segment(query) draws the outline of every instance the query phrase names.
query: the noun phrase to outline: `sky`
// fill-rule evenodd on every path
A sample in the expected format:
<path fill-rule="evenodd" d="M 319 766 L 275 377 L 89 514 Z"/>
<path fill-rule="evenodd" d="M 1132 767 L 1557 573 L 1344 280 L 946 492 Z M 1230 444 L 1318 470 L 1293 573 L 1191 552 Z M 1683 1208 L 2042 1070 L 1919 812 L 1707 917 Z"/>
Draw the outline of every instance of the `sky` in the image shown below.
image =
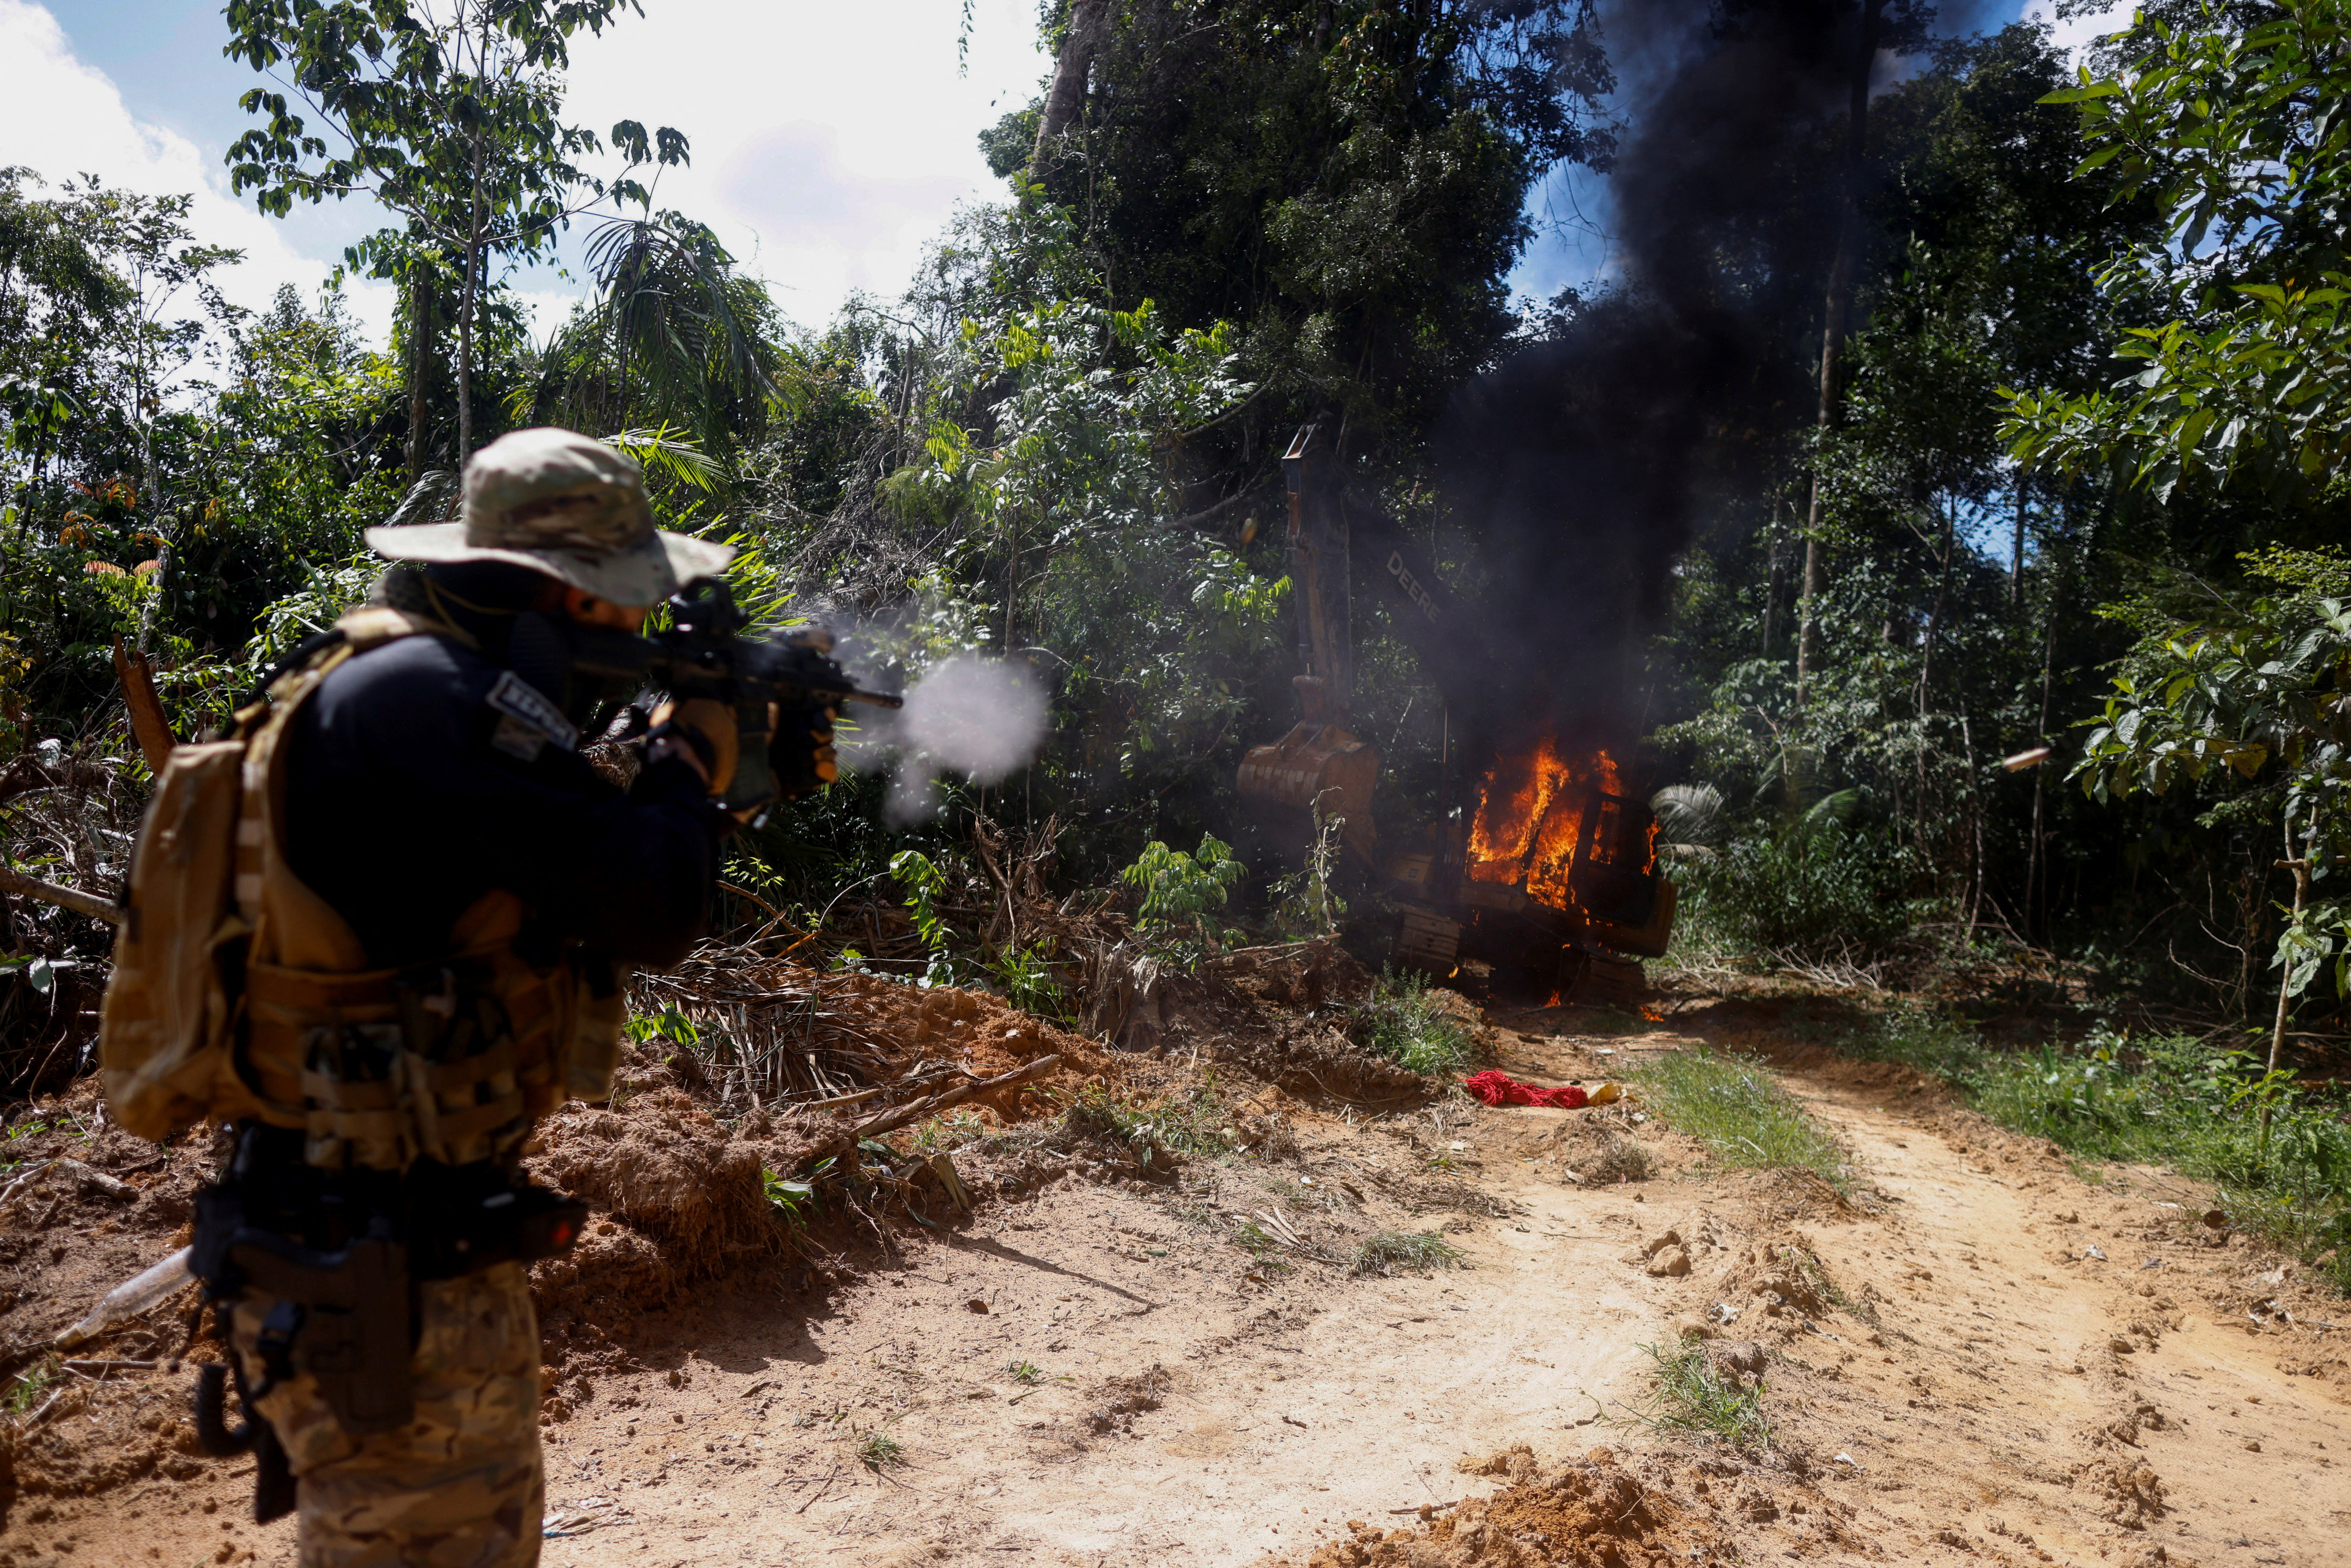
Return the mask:
<path fill-rule="evenodd" d="M 622 118 L 679 128 L 691 141 L 692 166 L 664 171 L 653 199 L 710 223 L 748 270 L 768 280 L 784 311 L 804 326 L 822 326 L 853 288 L 894 298 L 958 203 L 1003 197 L 977 148 L 977 132 L 1035 95 L 1051 63 L 1037 49 L 1034 0 L 976 0 L 967 68 L 957 68 L 961 0 L 859 0 L 855 5 L 797 0 L 644 0 L 645 16 L 573 41 L 568 112 L 600 133 Z M 225 279 L 236 303 L 263 308 L 285 282 L 311 296 L 349 244 L 385 223 L 381 210 L 360 199 L 298 208 L 287 221 L 263 218 L 230 191 L 222 155 L 249 122 L 237 99 L 264 78 L 222 54 L 221 0 L 0 0 L 0 165 L 26 164 L 54 183 L 78 172 L 148 193 L 197 193 L 190 225 L 207 241 L 243 247 L 246 260 Z M 544 331 L 583 287 L 578 280 L 542 267 L 517 278 Z M 350 288 L 358 319 L 379 343 L 388 331 L 392 300 L 383 287 L 358 280 Z"/>
<path fill-rule="evenodd" d="M 783 310 L 803 326 L 822 326 L 852 289 L 893 298 L 959 204 L 1003 198 L 977 149 L 977 133 L 1039 93 L 1051 63 L 1037 47 L 1035 0 L 974 0 L 967 63 L 956 57 L 964 0 L 643 0 L 646 15 L 573 43 L 569 112 L 599 131 L 623 118 L 679 128 L 692 142 L 692 167 L 664 172 L 654 200 L 709 222 L 750 272 L 768 280 Z M 221 0 L 0 0 L 0 165 L 26 164 L 54 183 L 81 172 L 147 193 L 196 193 L 190 224 L 206 242 L 242 247 L 246 258 L 223 280 L 236 303 L 263 308 L 283 283 L 312 297 L 347 245 L 385 221 L 372 204 L 354 198 L 267 220 L 230 192 L 221 155 L 249 123 L 236 99 L 263 78 L 222 55 Z M 1540 235 L 1511 278 L 1514 293 L 1538 298 L 1608 275 L 1605 182 L 1560 176 L 1537 192 L 1530 207 Z M 543 332 L 584 287 L 562 269 L 539 268 L 516 278 Z M 392 304 L 383 286 L 355 279 L 348 289 L 358 320 L 377 343 L 387 338 Z M 1978 25 L 1990 26 L 2044 0 L 1997 0 Z M 2060 39 L 2076 46 L 2101 29 L 2082 20 L 2060 25 Z"/>

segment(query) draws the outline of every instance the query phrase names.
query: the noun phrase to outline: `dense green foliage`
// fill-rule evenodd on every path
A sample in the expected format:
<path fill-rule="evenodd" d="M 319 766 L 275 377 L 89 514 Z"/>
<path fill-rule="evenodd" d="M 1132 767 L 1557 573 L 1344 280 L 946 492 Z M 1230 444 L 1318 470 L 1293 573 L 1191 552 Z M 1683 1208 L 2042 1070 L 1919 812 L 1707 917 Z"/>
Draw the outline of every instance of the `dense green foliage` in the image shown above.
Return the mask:
<path fill-rule="evenodd" d="M 567 38 L 635 20 L 624 0 L 465 6 L 432 25 L 402 0 L 240 1 L 226 12 L 231 53 L 301 82 L 254 97 L 231 176 L 269 212 L 364 186 L 402 216 L 350 258 L 401 285 L 392 340 L 360 342 L 333 290 L 242 314 L 215 287 L 234 258 L 186 233 L 186 205 L 26 170 L 0 172 L 0 755 L 55 739 L 124 756 L 109 646 L 117 635 L 154 651 L 175 725 L 192 735 L 280 651 L 366 591 L 360 532 L 465 447 L 523 422 L 570 423 L 644 457 L 664 525 L 736 541 L 746 601 L 854 625 L 858 657 L 904 674 L 970 652 L 1022 660 L 1050 692 L 1051 731 L 1035 765 L 999 785 L 949 789 L 946 821 L 890 826 L 872 777 L 783 810 L 729 846 L 728 881 L 803 921 L 900 865 L 899 894 L 961 905 L 973 818 L 1017 831 L 1051 823 L 1061 880 L 1127 890 L 1190 954 L 1279 903 L 1288 931 L 1377 923 L 1381 899 L 1331 846 L 1308 871 L 1236 809 L 1238 756 L 1293 721 L 1294 617 L 1278 457 L 1301 420 L 1329 415 L 1357 491 L 1383 501 L 1469 601 L 1582 576 L 1656 612 L 1612 640 L 1605 668 L 1543 669 L 1505 649 L 1490 673 L 1505 704 L 1544 682 L 1623 686 L 1630 785 L 1698 780 L 1715 791 L 1711 837 L 1678 863 L 1690 925 L 1744 958 L 1929 958 L 2022 943 L 2097 964 L 2105 982 L 2235 1015 L 2262 1015 L 2291 885 L 2272 869 L 2284 824 L 2319 819 L 2314 904 L 2284 938 L 2294 983 L 2343 946 L 2332 889 L 2341 591 L 2322 580 L 2338 454 L 2341 130 L 2337 21 L 2318 5 L 2154 5 L 2081 77 L 2034 26 L 1933 41 L 1907 5 L 1851 170 L 1841 93 L 1788 111 L 1757 188 L 1689 221 L 1689 275 L 1514 301 L 1509 285 L 1554 174 L 1601 182 L 1637 148 L 1663 31 L 1613 39 L 1587 0 L 1392 6 L 1359 0 L 1114 5 L 1067 133 L 1040 152 L 1032 102 L 981 139 L 1008 188 L 942 233 L 901 298 L 849 300 L 827 324 L 798 325 L 698 217 L 654 210 L 635 175 L 687 152 L 680 132 L 579 127 L 563 108 Z M 1443 488 L 1438 434 L 1463 384 L 1647 321 L 1642 289 L 1704 293 L 1738 319 L 1747 384 L 1705 390 L 1696 539 L 1642 583 L 1646 554 L 1542 537 L 1541 572 L 1496 559 L 1494 518 Z M 1448 714 L 1370 592 L 1359 596 L 1359 730 L 1382 749 L 1381 832 L 1404 834 L 1437 816 Z M 540 342 L 525 332 L 509 268 L 580 224 L 588 297 Z M 1687 11 L 1692 39 L 1761 33 L 1801 12 L 1840 48 L 1861 7 L 1753 3 Z M 1840 192 L 1854 197 L 1851 332 L 1813 423 Z M 930 934 L 1017 989 L 1036 952 Z M 1646 417 L 1603 385 L 1573 405 L 1605 432 Z M 1211 899 L 1159 845 L 1217 842 Z M 1800 699 L 1793 663 L 1807 615 L 1819 649 Z M 1071 6 L 1042 13 L 1047 44 L 1067 42 Z M 1798 563 L 1812 544 L 1824 567 L 1808 600 Z"/>
<path fill-rule="evenodd" d="M 1230 888 L 1245 874 L 1242 864 L 1231 857 L 1229 847 L 1210 836 L 1204 836 L 1196 853 L 1175 851 L 1155 840 L 1145 846 L 1138 858 L 1120 873 L 1120 881 L 1140 895 L 1133 926 L 1137 936 L 1152 951 L 1170 958 L 1188 971 L 1222 948 L 1229 936 L 1216 914 L 1228 903 Z"/>

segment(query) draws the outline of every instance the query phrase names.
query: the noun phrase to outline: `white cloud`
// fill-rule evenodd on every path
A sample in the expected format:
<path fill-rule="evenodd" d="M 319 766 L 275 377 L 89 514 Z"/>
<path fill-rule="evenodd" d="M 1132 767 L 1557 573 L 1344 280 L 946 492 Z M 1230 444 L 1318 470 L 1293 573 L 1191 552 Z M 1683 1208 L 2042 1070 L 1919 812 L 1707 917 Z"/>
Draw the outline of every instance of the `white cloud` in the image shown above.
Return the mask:
<path fill-rule="evenodd" d="M 925 245 L 949 221 L 956 203 L 1006 198 L 976 147 L 977 132 L 1035 97 L 1050 63 L 1038 47 L 1034 0 L 980 0 L 975 9 L 967 73 L 956 69 L 961 0 L 865 0 L 854 6 L 805 0 L 653 0 L 642 18 L 627 17 L 599 38 L 574 38 L 569 111 L 601 133 L 620 118 L 679 128 L 691 141 L 693 166 L 663 172 L 654 202 L 709 223 L 747 267 L 768 280 L 787 314 L 810 326 L 822 323 L 852 288 L 894 297 L 909 283 Z"/>
<path fill-rule="evenodd" d="M 291 284 L 307 301 L 313 300 L 330 267 L 297 252 L 272 221 L 227 193 L 225 179 L 214 160 L 180 135 L 135 115 L 107 75 L 78 59 L 50 11 L 27 0 L 0 0 L 0 60 L 6 61 L 5 87 L 0 87 L 0 165 L 28 165 L 55 186 L 83 173 L 96 174 L 107 185 L 152 195 L 194 193 L 188 224 L 202 242 L 240 248 L 246 259 L 218 275 L 225 294 L 235 303 L 256 309 L 267 308 L 280 285 Z M 346 287 L 355 315 L 373 342 L 387 340 L 392 307 L 389 288 L 356 279 Z"/>
<path fill-rule="evenodd" d="M 966 72 L 957 70 L 962 0 L 867 0 L 855 7 L 805 0 L 652 0 L 643 16 L 625 16 L 601 37 L 573 39 L 568 116 L 603 133 L 619 118 L 678 128 L 691 139 L 693 165 L 662 172 L 654 202 L 710 223 L 747 267 L 769 282 L 787 314 L 811 326 L 827 320 L 853 288 L 894 297 L 960 202 L 1004 199 L 975 145 L 977 132 L 1035 96 L 1051 62 L 1038 47 L 1034 0 L 977 0 Z M 371 223 L 305 224 L 298 235 L 229 194 L 218 155 L 159 123 L 164 106 L 130 102 L 105 72 L 78 56 L 49 8 L 30 0 L 0 0 L 0 162 L 29 165 L 53 183 L 87 171 L 110 184 L 153 194 L 195 193 L 191 225 L 206 242 L 240 247 L 246 257 L 224 281 L 236 303 L 264 308 L 283 282 L 312 298 L 332 265 L 329 256 L 305 256 L 293 241 L 334 244 Z M 538 332 L 556 325 L 585 286 L 577 264 L 582 226 L 564 247 L 573 277 L 543 267 L 514 277 Z M 356 314 L 375 342 L 387 338 L 392 301 L 385 286 L 355 279 L 349 286 Z M 192 9 L 216 15 L 218 0 L 185 0 Z"/>

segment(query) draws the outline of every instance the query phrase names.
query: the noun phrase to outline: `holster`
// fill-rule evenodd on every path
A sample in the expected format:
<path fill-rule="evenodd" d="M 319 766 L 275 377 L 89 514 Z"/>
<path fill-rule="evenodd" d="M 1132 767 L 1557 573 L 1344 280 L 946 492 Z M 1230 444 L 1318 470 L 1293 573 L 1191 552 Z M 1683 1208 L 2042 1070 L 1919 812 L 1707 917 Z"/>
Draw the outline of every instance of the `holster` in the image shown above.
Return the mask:
<path fill-rule="evenodd" d="M 418 1282 L 457 1278 L 502 1262 L 526 1263 L 568 1251 L 586 1223 L 586 1206 L 491 1166 L 413 1166 L 402 1178 L 361 1171 L 339 1183 L 294 1160 L 284 1146 L 270 1159 L 267 1147 L 301 1136 L 289 1130 L 248 1127 L 232 1176 L 198 1194 L 191 1269 L 205 1283 L 207 1298 L 225 1308 L 247 1291 L 276 1299 L 256 1344 L 265 1380 L 246 1401 L 248 1410 L 277 1380 L 308 1374 L 345 1431 L 357 1437 L 399 1428 L 413 1416 L 412 1373 Z"/>
<path fill-rule="evenodd" d="M 214 1187 L 201 1193 L 192 1266 L 214 1300 L 225 1301 L 250 1290 L 283 1302 L 264 1329 L 263 1356 L 269 1376 L 256 1398 L 287 1373 L 308 1374 L 346 1432 L 360 1437 L 396 1429 L 413 1418 L 413 1298 L 407 1246 L 382 1233 L 355 1239 L 332 1252 L 303 1247 L 271 1230 L 246 1223 L 245 1206 L 233 1187 Z"/>
<path fill-rule="evenodd" d="M 250 1288 L 298 1306 L 300 1317 L 291 1337 L 293 1365 L 314 1379 L 323 1398 L 346 1431 L 359 1437 L 399 1428 L 413 1417 L 412 1304 L 407 1250 L 401 1243 L 377 1239 L 360 1240 L 335 1253 L 312 1252 L 266 1232 L 251 1232 L 230 1249 L 229 1260 Z"/>

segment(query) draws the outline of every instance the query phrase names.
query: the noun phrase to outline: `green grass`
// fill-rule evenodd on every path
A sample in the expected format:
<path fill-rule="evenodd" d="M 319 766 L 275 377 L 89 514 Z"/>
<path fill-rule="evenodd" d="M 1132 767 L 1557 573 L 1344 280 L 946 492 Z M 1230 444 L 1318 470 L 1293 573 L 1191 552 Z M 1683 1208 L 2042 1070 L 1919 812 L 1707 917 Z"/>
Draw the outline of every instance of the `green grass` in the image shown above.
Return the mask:
<path fill-rule="evenodd" d="M 1232 1147 L 1236 1135 L 1230 1115 L 1216 1096 L 1213 1082 L 1180 1096 L 1159 1100 L 1122 1094 L 1102 1083 L 1087 1084 L 1063 1094 L 1063 1128 L 1080 1138 L 1106 1138 L 1128 1144 L 1140 1160 L 1155 1148 L 1183 1156 L 1221 1155 Z"/>
<path fill-rule="evenodd" d="M 1430 997 L 1427 977 L 1410 971 L 1402 975 L 1384 974 L 1363 1009 L 1366 1048 L 1418 1073 L 1433 1076 L 1456 1074 L 1474 1063 L 1478 1044 L 1470 1030 Z"/>
<path fill-rule="evenodd" d="M 15 1379 L 0 1405 L 10 1416 L 21 1417 L 32 1409 L 61 1376 L 58 1359 L 52 1354 Z"/>
<path fill-rule="evenodd" d="M 1758 1448 L 1768 1449 L 1772 1433 L 1761 1407 L 1764 1384 L 1760 1378 L 1752 1388 L 1743 1388 L 1719 1372 L 1707 1354 L 1704 1341 L 1690 1339 L 1667 1349 L 1647 1343 L 1640 1346 L 1655 1363 L 1659 1385 L 1645 1406 L 1627 1407 L 1633 1419 L 1660 1434 L 1722 1441 L 1737 1448 Z"/>
<path fill-rule="evenodd" d="M 1733 1168 L 1791 1167 L 1812 1171 L 1842 1191 L 1847 1188 L 1846 1151 L 1753 1061 L 1701 1047 L 1665 1054 L 1630 1075 L 1644 1092 L 1648 1104 L 1667 1124 L 1698 1139 L 1716 1160 Z"/>
<path fill-rule="evenodd" d="M 1007 1364 L 1006 1372 L 1016 1383 L 1032 1385 L 1041 1384 L 1046 1375 L 1031 1362 L 1016 1359 Z"/>
<path fill-rule="evenodd" d="M 1400 1268 L 1426 1272 L 1461 1261 L 1461 1252 L 1435 1232 L 1381 1231 L 1364 1238 L 1356 1248 L 1353 1267 L 1355 1274 L 1392 1274 Z"/>
<path fill-rule="evenodd" d="M 1992 1051 L 1956 1019 L 1921 1008 L 1896 1008 L 1881 1015 L 1844 1049 L 1870 1059 L 1901 1062 L 1950 1082 L 1973 1108 L 2010 1130 L 2045 1139 L 2065 1153 L 2085 1180 L 2103 1175 L 2080 1162 L 2096 1160 L 2165 1166 L 2211 1187 L 2232 1225 L 2327 1273 L 2338 1291 L 2351 1292 L 2351 1103 L 2339 1090 L 2304 1090 L 2283 1072 L 2272 1077 L 2253 1052 L 2211 1045 L 2184 1035 L 2147 1036 L 2097 1030 L 2080 1047 Z M 2272 1115 L 2265 1134 L 2261 1120 L 2265 1103 Z"/>
<path fill-rule="evenodd" d="M 868 1434 L 858 1444 L 855 1452 L 859 1462 L 878 1474 L 884 1469 L 901 1467 L 907 1463 L 904 1447 L 898 1440 L 885 1433 L 877 1431 Z"/>

